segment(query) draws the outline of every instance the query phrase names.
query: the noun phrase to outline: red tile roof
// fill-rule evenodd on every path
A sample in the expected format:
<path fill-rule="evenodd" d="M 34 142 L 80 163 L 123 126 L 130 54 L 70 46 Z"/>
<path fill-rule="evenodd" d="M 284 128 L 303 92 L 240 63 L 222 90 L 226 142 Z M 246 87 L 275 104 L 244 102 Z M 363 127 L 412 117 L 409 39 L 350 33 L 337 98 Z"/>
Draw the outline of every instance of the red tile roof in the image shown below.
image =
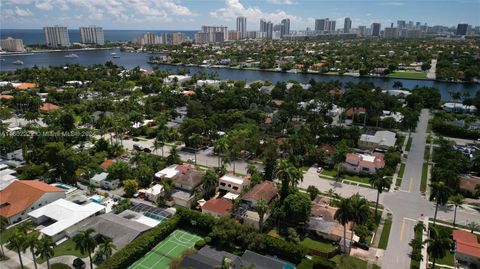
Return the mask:
<path fill-rule="evenodd" d="M 28 209 L 33 203 L 46 193 L 51 192 L 64 192 L 63 190 L 47 184 L 38 180 L 18 180 L 13 182 L 0 192 L 0 216 L 8 218 Z"/>
<path fill-rule="evenodd" d="M 202 207 L 202 210 L 205 210 L 216 213 L 220 215 L 225 215 L 229 213 L 233 207 L 233 205 L 231 201 L 227 199 L 219 198 L 221 199 L 211 199 L 206 202 Z"/>
<path fill-rule="evenodd" d="M 35 83 L 22 83 L 14 87 L 17 89 L 21 90 L 25 90 L 33 88 L 36 88 L 37 86 L 37 84 Z"/>
<path fill-rule="evenodd" d="M 326 144 L 324 144 L 320 146 L 320 149 L 326 153 L 327 154 L 334 154 L 336 151 L 335 147 L 331 146 L 333 145 Z"/>
<path fill-rule="evenodd" d="M 45 112 L 49 111 L 53 111 L 61 109 L 60 108 L 59 106 L 49 103 L 44 103 L 40 106 L 40 110 Z"/>
<path fill-rule="evenodd" d="M 358 164 L 357 166 L 362 167 L 374 167 L 378 169 L 381 168 L 385 167 L 384 154 L 380 153 L 376 153 L 372 154 L 375 158 L 373 162 L 368 161 L 363 159 L 362 155 L 357 153 L 347 153 L 346 156 L 346 162 L 352 165 L 355 163 L 359 163 Z"/>
<path fill-rule="evenodd" d="M 466 231 L 460 230 L 455 230 L 452 232 L 453 238 L 457 244 L 457 252 L 460 253 L 475 257 L 480 258 L 480 245 L 477 240 L 477 236 L 476 235 Z"/>
<path fill-rule="evenodd" d="M 461 178 L 460 179 L 460 189 L 468 191 L 472 193 L 473 195 L 476 191 L 477 184 L 478 185 L 480 185 L 480 177 L 463 177 Z"/>
<path fill-rule="evenodd" d="M 243 200 L 258 201 L 256 200 L 262 199 L 266 201 L 268 203 L 277 195 L 278 191 L 273 181 L 265 181 L 261 183 L 256 185 L 242 197 Z"/>
<path fill-rule="evenodd" d="M 112 159 L 108 159 L 106 160 L 100 164 L 101 167 L 105 169 L 112 165 L 113 164 L 113 160 Z"/>
<path fill-rule="evenodd" d="M 4 99 L 7 100 L 15 98 L 11 95 L 0 95 L 0 99 Z"/>
<path fill-rule="evenodd" d="M 365 113 L 365 109 L 361 107 L 356 107 L 358 108 L 349 108 L 349 109 L 345 111 L 345 115 L 349 117 L 353 116 L 355 114 L 360 114 Z"/>

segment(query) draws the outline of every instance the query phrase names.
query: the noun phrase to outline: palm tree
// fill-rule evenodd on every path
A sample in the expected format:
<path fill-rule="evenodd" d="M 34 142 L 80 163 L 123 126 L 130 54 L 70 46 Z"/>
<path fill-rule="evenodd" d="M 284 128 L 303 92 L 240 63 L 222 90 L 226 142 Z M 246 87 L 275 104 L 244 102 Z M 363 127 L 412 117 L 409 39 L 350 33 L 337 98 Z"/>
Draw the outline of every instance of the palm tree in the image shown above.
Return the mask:
<path fill-rule="evenodd" d="M 435 182 L 430 185 L 431 187 L 431 193 L 429 199 L 431 201 L 435 201 L 436 202 L 434 218 L 433 224 L 435 224 L 439 205 L 440 205 L 444 206 L 448 201 L 448 199 L 451 193 L 451 189 L 442 181 L 438 181 L 440 182 Z"/>
<path fill-rule="evenodd" d="M 263 230 L 264 220 L 265 214 L 266 214 L 269 207 L 267 202 L 263 199 L 259 199 L 256 204 L 255 208 L 259 216 L 259 231 L 262 232 Z"/>
<path fill-rule="evenodd" d="M 5 217 L 1 216 L 0 217 L 0 234 L 2 234 L 6 229 L 8 225 L 8 221 Z M 2 256 L 5 256 L 5 253 L 3 248 L 3 244 L 1 243 L 0 242 L 0 247 Z"/>
<path fill-rule="evenodd" d="M 36 255 L 39 255 L 40 258 L 46 260 L 48 269 L 50 269 L 50 258 L 54 256 L 54 247 L 56 246 L 51 237 L 43 235 L 40 239 L 37 245 L 36 251 Z"/>
<path fill-rule="evenodd" d="M 111 238 L 105 237 L 103 243 L 99 244 L 99 249 L 102 254 L 106 256 L 105 257 L 107 260 L 112 254 L 114 249 L 115 251 L 117 248 L 113 242 Z"/>
<path fill-rule="evenodd" d="M 157 152 L 158 148 L 161 148 L 162 152 L 162 157 L 164 157 L 164 147 L 165 143 L 164 141 L 164 137 L 160 135 L 158 135 L 155 139 L 153 144 L 155 149 L 155 152 Z"/>
<path fill-rule="evenodd" d="M 450 197 L 450 201 L 454 206 L 454 214 L 453 225 L 455 228 L 456 222 L 457 207 L 461 206 L 464 202 L 464 198 L 461 194 L 457 194 Z"/>
<path fill-rule="evenodd" d="M 347 226 L 348 222 L 352 220 L 353 218 L 352 209 L 350 201 L 350 199 L 342 198 L 340 198 L 340 200 L 338 204 L 338 208 L 335 213 L 334 218 L 336 220 L 344 227 L 343 237 L 344 241 L 343 243 L 344 245 L 343 249 L 345 254 L 347 253 L 346 240 L 346 234 Z"/>
<path fill-rule="evenodd" d="M 18 253 L 19 261 L 22 269 L 24 268 L 21 253 L 24 252 L 26 247 L 25 242 L 25 234 L 17 228 L 15 228 L 12 233 L 11 237 L 8 239 L 6 247 L 15 251 Z"/>
<path fill-rule="evenodd" d="M 214 152 L 218 154 L 218 166 L 220 167 L 222 164 L 222 154 L 226 154 L 227 153 L 229 149 L 229 145 L 228 140 L 226 137 L 221 137 L 221 138 L 215 141 L 214 144 Z"/>
<path fill-rule="evenodd" d="M 92 254 L 91 256 L 92 253 L 95 249 L 97 244 L 93 236 L 91 235 L 95 232 L 92 228 L 82 231 L 77 234 L 72 238 L 75 243 L 75 249 L 80 251 L 83 254 L 88 253 L 90 261 L 90 268 L 93 269 Z"/>
<path fill-rule="evenodd" d="M 202 187 L 205 193 L 206 198 L 204 199 L 210 198 L 212 195 L 212 190 L 213 192 L 216 188 L 218 184 L 218 177 L 216 173 L 213 170 L 209 169 L 209 171 L 208 169 L 203 177 L 203 182 Z"/>
<path fill-rule="evenodd" d="M 350 242 L 352 242 L 355 228 L 356 225 L 362 225 L 366 223 L 369 217 L 370 213 L 369 204 L 367 200 L 362 196 L 358 193 L 356 193 L 350 197 L 350 202 L 352 210 L 352 230 Z M 351 249 L 352 245 L 351 243 L 350 245 L 349 254 Z"/>
<path fill-rule="evenodd" d="M 379 197 L 385 188 L 386 189 L 390 188 L 391 182 L 389 178 L 384 176 L 384 174 L 382 170 L 378 170 L 376 174 L 375 174 L 370 178 L 369 179 L 371 186 L 377 189 L 377 193 L 375 211 L 375 217 L 377 214 L 378 207 L 379 201 Z"/>
<path fill-rule="evenodd" d="M 30 249 L 32 256 L 34 264 L 35 269 L 37 269 L 37 265 L 35 251 L 33 251 L 37 248 L 39 241 L 39 236 L 40 234 L 38 230 L 33 230 L 27 234 L 26 235 L 25 241 L 26 247 Z"/>
<path fill-rule="evenodd" d="M 441 259 L 446 256 L 446 251 L 450 248 L 451 242 L 451 241 L 448 237 L 444 237 L 434 225 L 430 229 L 430 238 L 425 242 L 428 244 L 427 251 L 432 259 L 433 264 L 432 268 L 435 268 L 436 261 L 437 259 Z"/>
<path fill-rule="evenodd" d="M 172 146 L 170 149 L 170 152 L 168 157 L 167 158 L 167 163 L 170 165 L 178 163 L 181 161 L 180 158 L 179 153 L 178 155 L 178 150 L 176 146 Z"/>

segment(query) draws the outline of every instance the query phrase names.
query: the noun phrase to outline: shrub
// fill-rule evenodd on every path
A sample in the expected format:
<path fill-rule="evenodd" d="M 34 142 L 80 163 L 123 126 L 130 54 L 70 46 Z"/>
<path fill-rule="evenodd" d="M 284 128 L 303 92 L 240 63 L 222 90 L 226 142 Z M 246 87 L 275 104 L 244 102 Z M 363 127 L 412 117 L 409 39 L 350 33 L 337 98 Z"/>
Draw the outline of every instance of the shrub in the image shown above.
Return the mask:
<path fill-rule="evenodd" d="M 200 249 L 204 247 L 206 244 L 205 240 L 202 239 L 200 240 L 195 243 L 195 247 L 196 249 Z"/>

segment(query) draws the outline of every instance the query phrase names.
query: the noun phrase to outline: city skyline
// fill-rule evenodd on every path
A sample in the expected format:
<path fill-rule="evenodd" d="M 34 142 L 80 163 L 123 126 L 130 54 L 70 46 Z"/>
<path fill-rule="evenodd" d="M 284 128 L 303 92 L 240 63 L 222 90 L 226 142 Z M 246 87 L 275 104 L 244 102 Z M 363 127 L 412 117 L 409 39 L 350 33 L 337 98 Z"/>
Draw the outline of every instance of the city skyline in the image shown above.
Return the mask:
<path fill-rule="evenodd" d="M 304 30 L 308 27 L 314 28 L 316 19 L 327 18 L 336 22 L 336 28 L 343 28 L 346 16 L 352 19 L 352 29 L 362 25 L 370 26 L 374 22 L 381 23 L 383 27 L 400 20 L 412 21 L 436 25 L 455 26 L 460 23 L 466 23 L 475 26 L 480 26 L 480 18 L 475 14 L 480 8 L 480 1 L 467 0 L 445 1 L 380 0 L 376 1 L 351 0 L 343 1 L 264 0 L 260 1 L 232 0 L 177 1 L 171 0 L 162 1 L 161 3 L 143 0 L 129 1 L 125 0 L 107 1 L 88 1 L 44 0 L 40 1 L 24 0 L 7 0 L 2 2 L 1 19 L 2 29 L 39 29 L 39 24 L 60 25 L 70 28 L 77 28 L 82 25 L 98 25 L 106 29 L 132 29 L 193 30 L 197 29 L 202 25 L 224 25 L 232 29 L 236 29 L 236 18 L 241 16 L 247 18 L 247 30 L 259 30 L 259 20 L 263 18 L 276 24 L 280 23 L 282 19 L 290 18 L 290 30 Z"/>

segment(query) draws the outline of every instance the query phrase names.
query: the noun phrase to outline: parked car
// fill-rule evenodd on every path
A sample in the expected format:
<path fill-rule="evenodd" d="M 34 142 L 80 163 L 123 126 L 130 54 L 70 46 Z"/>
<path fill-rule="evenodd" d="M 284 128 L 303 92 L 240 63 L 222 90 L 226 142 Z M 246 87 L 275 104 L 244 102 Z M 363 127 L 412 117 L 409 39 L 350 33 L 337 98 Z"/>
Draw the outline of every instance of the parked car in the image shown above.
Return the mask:
<path fill-rule="evenodd" d="M 191 158 L 190 158 L 186 161 L 189 163 L 195 164 L 196 162 L 196 160 Z"/>
<path fill-rule="evenodd" d="M 81 259 L 80 258 L 76 258 L 75 260 L 74 258 L 73 264 L 72 264 L 75 269 L 84 269 L 86 266 L 85 262 Z"/>
<path fill-rule="evenodd" d="M 133 147 L 133 149 L 140 151 L 142 151 L 142 147 L 140 145 L 136 144 L 134 144 Z"/>
<path fill-rule="evenodd" d="M 322 167 L 318 167 L 317 169 L 317 173 L 319 173 L 319 174 L 323 172 L 323 168 Z"/>
<path fill-rule="evenodd" d="M 144 148 L 143 151 L 147 153 L 151 153 L 152 151 L 152 150 L 148 148 Z"/>
<path fill-rule="evenodd" d="M 369 248 L 368 244 L 360 242 L 354 242 L 354 244 L 353 245 L 361 249 L 368 251 L 369 249 Z"/>

